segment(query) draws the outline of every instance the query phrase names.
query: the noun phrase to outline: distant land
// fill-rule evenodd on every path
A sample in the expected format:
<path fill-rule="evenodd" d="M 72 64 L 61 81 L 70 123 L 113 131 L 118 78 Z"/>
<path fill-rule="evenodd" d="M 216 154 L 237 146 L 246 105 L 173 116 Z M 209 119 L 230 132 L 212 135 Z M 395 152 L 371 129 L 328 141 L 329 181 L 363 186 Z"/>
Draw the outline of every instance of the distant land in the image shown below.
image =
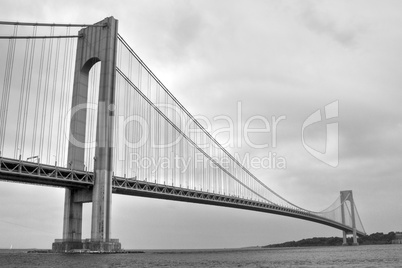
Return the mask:
<path fill-rule="evenodd" d="M 297 241 L 291 241 L 283 243 L 278 244 L 274 244 L 263 246 L 261 248 L 268 248 L 291 247 L 298 247 L 321 246 L 341 246 L 344 240 L 340 237 L 313 237 L 315 238 L 304 239 Z M 358 238 L 359 245 L 373 245 L 399 243 L 401 235 L 401 232 L 390 232 L 387 234 L 377 232 L 363 237 Z M 347 241 L 349 245 L 352 245 L 352 237 L 348 237 Z"/>

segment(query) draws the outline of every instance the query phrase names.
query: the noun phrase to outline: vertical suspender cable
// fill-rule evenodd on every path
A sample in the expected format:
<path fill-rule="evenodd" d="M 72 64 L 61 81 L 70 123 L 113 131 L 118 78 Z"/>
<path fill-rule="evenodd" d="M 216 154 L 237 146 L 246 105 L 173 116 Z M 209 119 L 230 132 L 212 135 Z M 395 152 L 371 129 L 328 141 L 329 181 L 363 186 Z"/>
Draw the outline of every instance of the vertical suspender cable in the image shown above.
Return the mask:
<path fill-rule="evenodd" d="M 168 146 L 169 142 L 169 131 L 167 122 L 165 120 L 165 128 L 164 130 L 165 140 L 164 148 L 165 152 L 164 153 L 167 160 L 168 162 L 169 160 L 169 150 Z M 167 182 L 168 184 L 169 180 L 169 165 L 167 165 L 165 172 L 165 179 Z M 168 102 L 168 97 L 165 93 L 165 99 L 164 101 L 165 109 L 168 107 L 169 100 Z M 166 115 L 168 114 L 166 111 Z"/>
<path fill-rule="evenodd" d="M 64 109 L 65 104 L 66 106 L 65 100 L 66 90 L 67 92 L 66 85 L 66 78 L 67 62 L 68 58 L 67 57 L 68 45 L 71 39 L 67 39 L 64 45 L 64 49 L 62 65 L 62 71 L 61 90 L 59 96 L 59 102 L 60 104 L 58 112 L 58 122 L 56 147 L 56 156 L 58 160 L 59 164 L 64 162 L 61 162 L 62 158 L 62 153 L 61 155 L 62 147 L 61 140 L 63 140 L 64 136 L 62 131 L 64 114 L 63 115 Z M 66 27 L 66 35 L 69 35 L 70 27 Z"/>
<path fill-rule="evenodd" d="M 89 141 L 93 139 L 94 117 L 94 111 L 91 109 L 87 109 L 86 107 L 86 124 L 85 128 L 86 133 L 85 138 L 86 136 L 86 141 L 84 141 L 84 145 L 88 141 Z M 91 104 L 96 102 L 95 97 L 95 81 L 96 69 L 96 65 L 93 65 L 89 73 L 89 77 L 91 77 L 91 81 L 87 81 L 90 87 L 90 91 L 88 88 L 88 97 L 87 102 Z M 90 164 L 91 162 L 92 148 L 85 148 L 85 153 L 84 166 L 89 169 L 90 167 L 93 168 Z"/>
<path fill-rule="evenodd" d="M 156 119 L 156 137 L 155 142 L 156 144 L 154 145 L 156 150 L 155 158 L 157 162 L 156 173 L 155 175 L 158 182 L 159 183 L 163 180 L 160 180 L 160 176 L 159 172 L 161 160 L 160 154 L 159 152 L 161 143 L 160 122 L 160 115 L 157 113 L 155 113 Z M 159 86 L 160 85 L 156 84 L 156 105 L 160 105 L 160 91 Z"/>
<path fill-rule="evenodd" d="M 39 148 L 39 157 L 43 157 L 44 143 L 45 137 L 44 137 L 46 125 L 47 109 L 48 96 L 51 67 L 51 61 L 53 49 L 53 39 L 50 39 L 49 48 L 48 55 L 47 53 L 47 58 L 45 78 L 45 86 L 44 99 L 42 105 L 41 126 L 40 134 L 39 141 L 40 139 Z M 51 30 L 51 36 L 53 36 L 54 32 L 54 27 L 52 27 Z M 46 159 L 46 162 L 49 163 L 49 159 Z M 51 137 L 46 137 L 49 138 Z"/>
<path fill-rule="evenodd" d="M 124 148 L 122 148 L 124 151 L 125 158 L 124 165 L 124 174 L 128 174 L 129 169 L 128 171 L 129 164 L 128 157 L 130 153 L 130 149 L 132 150 L 130 147 L 129 149 L 126 143 L 124 143 Z M 128 97 L 124 98 L 124 117 L 127 118 L 131 115 L 130 112 L 129 105 L 130 99 L 131 98 Z M 128 57 L 128 73 L 131 73 L 132 67 L 132 57 Z M 124 136 L 124 141 L 134 133 L 128 132 L 130 133 L 127 133 L 125 127 L 124 129 L 124 133 L 123 138 Z M 126 95 L 127 95 L 131 92 L 127 89 L 129 89 L 129 85 L 130 84 L 126 83 L 125 84 L 124 90 Z"/>
<path fill-rule="evenodd" d="M 92 137 L 93 123 L 93 110 L 90 110 L 86 108 L 86 124 L 85 128 L 86 136 L 85 134 L 86 141 L 84 141 L 84 145 L 88 141 L 94 137 Z M 90 88 L 89 90 L 88 88 L 88 97 L 87 102 L 90 103 L 94 103 L 95 79 L 95 66 L 92 66 L 91 70 L 89 72 L 89 77 L 91 77 L 91 80 L 87 82 Z M 85 153 L 84 166 L 89 169 L 89 165 L 90 157 L 92 149 L 90 148 L 85 148 Z"/>
<path fill-rule="evenodd" d="M 5 140 L 8 111 L 9 100 L 10 92 L 12 77 L 15 51 L 16 41 L 15 39 L 10 39 L 8 47 L 7 57 L 3 87 L 2 103 L 1 108 L 2 109 L 0 118 L 2 118 L 0 122 L 2 127 L 0 133 L 0 154 L 4 156 L 4 144 Z M 18 25 L 14 26 L 13 36 L 16 36 L 18 32 Z"/>
<path fill-rule="evenodd" d="M 140 146 L 143 144 L 139 144 L 139 154 L 140 164 L 139 171 L 140 177 L 143 181 L 145 178 L 145 174 L 141 165 L 142 161 L 141 161 L 144 156 L 144 151 L 143 153 L 144 146 Z M 134 115 L 139 117 L 142 118 L 143 106 L 143 98 L 136 94 L 139 102 L 139 104 Z M 144 92 L 144 88 L 142 78 L 142 68 L 139 64 L 138 74 L 138 78 L 139 80 L 138 84 L 141 91 Z M 135 131 L 133 131 L 134 126 L 135 125 L 131 124 L 131 131 L 129 132 L 133 133 Z"/>
<path fill-rule="evenodd" d="M 53 137 L 53 133 L 54 113 L 54 108 L 55 98 L 57 90 L 57 81 L 58 75 L 60 44 L 60 39 L 57 39 L 56 46 L 56 52 L 53 77 L 53 82 L 51 90 L 52 94 L 51 95 L 51 107 L 50 116 L 49 129 L 48 136 L 47 155 L 47 159 L 49 159 L 50 161 L 51 156 L 51 152 Z M 57 161 L 57 155 L 54 157 L 56 157 L 55 161 Z"/>
<path fill-rule="evenodd" d="M 44 54 L 46 46 L 46 40 L 45 38 L 42 42 L 39 67 L 38 81 L 36 93 L 36 99 L 34 116 L 33 133 L 33 137 L 31 153 L 32 155 L 36 154 L 36 146 L 37 132 L 39 116 L 39 106 L 41 97 L 42 87 L 43 68 L 44 62 Z"/>
<path fill-rule="evenodd" d="M 28 73 L 26 85 L 27 86 L 27 90 L 24 107 L 23 126 L 22 132 L 23 134 L 21 142 L 21 152 L 22 156 L 24 154 L 25 146 L 25 141 L 27 133 L 26 134 L 28 112 L 30 95 L 31 95 L 31 86 L 33 67 L 34 59 L 35 55 L 36 39 L 31 40 L 31 43 L 32 41 L 31 47 L 29 60 Z M 36 25 L 33 29 L 33 36 L 36 36 L 37 29 Z"/>
<path fill-rule="evenodd" d="M 146 141 L 147 157 L 148 158 L 146 162 L 151 164 L 147 164 L 147 175 L 150 181 L 152 177 L 152 172 L 153 166 L 152 162 L 153 156 L 151 148 L 151 141 L 153 133 L 153 127 L 152 123 L 153 121 L 151 117 L 151 106 L 145 103 L 146 111 L 147 112 L 146 117 L 146 121 L 149 128 L 149 130 L 147 133 Z M 149 75 L 148 77 L 148 89 L 150 98 L 152 93 L 151 88 L 151 81 Z"/>
<path fill-rule="evenodd" d="M 68 60 L 67 65 L 66 77 L 65 98 L 65 104 L 62 111 L 62 115 L 63 121 L 66 121 L 62 124 L 60 147 L 61 145 L 61 157 L 60 161 L 63 165 L 67 166 L 67 162 L 66 157 L 67 159 L 68 138 L 70 125 L 70 118 L 64 118 L 70 106 L 71 108 L 72 90 L 71 84 L 72 78 L 73 51 L 74 47 L 74 39 L 68 39 L 67 46 L 67 54 L 66 59 Z"/>
<path fill-rule="evenodd" d="M 121 144 L 121 140 L 119 144 L 119 136 L 117 135 L 120 135 L 119 130 L 119 116 L 121 115 L 121 111 L 120 102 L 122 94 L 121 85 L 120 80 L 121 82 L 121 77 L 118 77 L 116 83 L 116 106 L 115 117 L 116 115 L 115 124 L 115 143 L 116 145 L 114 149 L 115 149 L 115 162 L 114 166 L 116 171 L 119 170 L 118 167 L 118 160 L 120 160 L 120 156 L 121 154 L 120 150 L 123 150 L 117 145 Z M 120 41 L 118 41 L 118 66 L 121 66 L 122 62 L 122 45 Z"/>
<path fill-rule="evenodd" d="M 23 111 L 24 101 L 26 93 L 25 91 L 26 87 L 25 86 L 27 71 L 28 63 L 27 65 L 29 50 L 30 52 L 30 41 L 28 38 L 26 41 L 25 48 L 23 64 L 23 68 L 21 85 L 20 90 L 20 96 L 18 106 L 17 126 L 15 135 L 14 154 L 14 158 L 17 159 L 18 157 L 18 152 L 21 156 L 21 151 L 18 151 L 22 149 L 20 146 L 21 132 L 21 119 Z"/>
<path fill-rule="evenodd" d="M 144 157 L 146 157 L 145 152 L 145 144 L 141 144 L 143 143 L 139 144 L 140 148 L 140 163 L 141 169 L 140 167 L 141 172 L 141 176 L 142 180 L 146 180 L 146 172 L 143 166 L 142 165 Z M 139 96 L 139 101 L 140 103 L 138 111 L 136 115 L 140 117 L 138 118 L 144 118 L 145 111 L 144 110 L 144 98 L 140 97 Z M 144 92 L 145 92 L 145 87 L 142 80 L 142 68 L 141 71 L 140 75 L 141 81 L 141 91 Z M 139 136 L 139 137 L 143 138 L 140 136 Z"/>
<path fill-rule="evenodd" d="M 148 105 L 146 105 L 147 109 L 147 122 L 150 129 L 149 133 L 147 133 L 148 136 L 146 137 L 147 141 L 147 151 L 148 161 L 146 162 L 152 163 L 153 155 L 151 147 L 151 142 L 153 138 L 153 121 L 151 117 L 151 107 Z M 151 98 L 152 93 L 151 82 L 151 78 L 148 74 L 148 83 L 149 95 Z M 152 177 L 152 176 L 153 164 L 150 164 L 148 170 L 148 177 L 150 181 Z"/>

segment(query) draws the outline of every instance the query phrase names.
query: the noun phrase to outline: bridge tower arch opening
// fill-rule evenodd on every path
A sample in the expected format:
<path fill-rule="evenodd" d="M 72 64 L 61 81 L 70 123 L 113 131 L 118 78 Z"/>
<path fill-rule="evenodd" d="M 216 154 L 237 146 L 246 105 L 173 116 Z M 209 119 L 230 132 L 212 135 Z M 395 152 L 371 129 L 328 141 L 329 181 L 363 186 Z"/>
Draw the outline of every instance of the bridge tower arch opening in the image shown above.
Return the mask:
<path fill-rule="evenodd" d="M 94 251 L 116 251 L 122 249 L 118 239 L 111 239 L 111 212 L 113 161 L 113 138 L 115 91 L 118 21 L 112 17 L 109 17 L 89 27 L 80 30 L 77 48 L 72 99 L 72 110 L 69 140 L 68 155 L 68 166 L 75 170 L 85 170 L 85 162 L 87 114 L 89 75 L 91 68 L 99 62 L 101 63 L 99 81 L 99 89 L 97 111 L 96 134 L 96 144 L 93 165 L 95 177 L 94 186 L 89 189 L 75 189 L 67 188 L 65 194 L 63 229 L 63 239 L 54 241 L 53 250 L 59 252 L 63 252 L 75 249 L 86 249 Z M 91 239 L 82 240 L 82 225 L 83 203 L 92 202 L 91 233 Z"/>

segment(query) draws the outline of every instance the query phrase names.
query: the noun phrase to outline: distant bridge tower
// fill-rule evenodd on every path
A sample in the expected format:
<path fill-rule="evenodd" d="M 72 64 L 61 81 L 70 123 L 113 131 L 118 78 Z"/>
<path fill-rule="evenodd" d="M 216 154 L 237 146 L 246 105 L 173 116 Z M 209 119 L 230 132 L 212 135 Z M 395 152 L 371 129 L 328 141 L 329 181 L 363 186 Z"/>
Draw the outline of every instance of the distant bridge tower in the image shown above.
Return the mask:
<path fill-rule="evenodd" d="M 341 196 L 340 198 L 341 204 L 341 208 L 342 224 L 345 224 L 345 205 L 346 207 L 345 201 L 349 201 L 351 205 L 351 215 L 353 234 L 353 245 L 358 245 L 357 239 L 356 228 L 355 211 L 355 207 L 353 198 L 353 194 L 351 190 L 345 190 L 347 191 L 342 191 L 340 192 Z M 347 234 L 344 230 L 343 233 L 343 245 L 347 245 L 347 241 L 346 238 Z"/>
<path fill-rule="evenodd" d="M 72 102 L 72 112 L 68 153 L 68 164 L 71 169 L 78 170 L 84 170 L 84 166 L 86 127 L 86 107 L 88 99 L 88 84 L 89 72 L 96 62 L 101 62 L 101 68 L 99 88 L 99 98 L 97 116 L 95 162 L 94 166 L 95 180 L 93 189 L 66 189 L 64 210 L 63 233 L 63 240 L 57 240 L 53 245 L 53 250 L 63 252 L 73 249 L 87 249 L 97 251 L 114 251 L 119 250 L 121 246 L 117 239 L 110 239 L 112 185 L 113 130 L 114 118 L 115 87 L 118 23 L 112 16 L 91 26 L 83 29 L 79 32 L 80 38 L 78 38 Z M 84 202 L 92 202 L 91 240 L 82 241 L 82 208 Z"/>

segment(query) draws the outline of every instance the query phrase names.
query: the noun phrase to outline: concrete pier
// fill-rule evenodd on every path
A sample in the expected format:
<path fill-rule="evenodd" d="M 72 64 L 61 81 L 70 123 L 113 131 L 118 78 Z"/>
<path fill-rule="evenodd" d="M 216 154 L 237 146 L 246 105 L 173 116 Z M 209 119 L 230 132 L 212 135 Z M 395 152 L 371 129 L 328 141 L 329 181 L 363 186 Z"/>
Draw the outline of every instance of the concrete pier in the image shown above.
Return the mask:
<path fill-rule="evenodd" d="M 109 242 L 91 241 L 91 239 L 87 239 L 80 241 L 67 241 L 63 239 L 56 239 L 52 246 L 52 251 L 59 253 L 68 253 L 73 252 L 78 250 L 94 252 L 117 252 L 121 251 L 121 244 L 118 239 L 110 239 Z"/>

